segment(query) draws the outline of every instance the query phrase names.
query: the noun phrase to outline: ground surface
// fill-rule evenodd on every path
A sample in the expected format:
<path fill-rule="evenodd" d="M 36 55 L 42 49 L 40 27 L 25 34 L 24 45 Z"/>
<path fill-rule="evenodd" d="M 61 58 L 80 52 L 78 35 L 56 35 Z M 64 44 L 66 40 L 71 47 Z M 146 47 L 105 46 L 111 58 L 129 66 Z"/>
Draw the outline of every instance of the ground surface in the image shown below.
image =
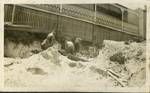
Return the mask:
<path fill-rule="evenodd" d="M 33 55 L 28 58 L 21 59 L 19 58 L 5 58 L 5 65 L 4 63 L 5 69 L 5 86 L 8 87 L 48 87 L 52 88 L 54 87 L 59 89 L 84 88 L 97 89 L 101 87 L 136 87 L 134 86 L 140 87 L 144 86 L 146 77 L 145 65 L 146 65 L 145 59 L 146 57 L 145 50 L 146 52 L 146 46 L 144 42 L 142 43 L 134 43 L 134 42 L 128 45 L 124 44 L 124 42 L 120 42 L 104 40 L 104 47 L 99 51 L 99 55 L 97 57 L 93 58 L 88 58 L 89 62 L 75 61 L 73 61 L 62 55 L 58 52 L 59 45 L 56 45 L 44 51 L 37 54 Z M 113 71 L 114 72 L 119 75 L 119 78 L 115 78 L 108 74 L 108 69 Z M 118 59 L 122 61 L 122 57 L 124 62 L 123 64 L 119 64 Z M 123 57 L 117 55 L 115 54 L 120 53 Z M 113 56 L 113 61 L 109 58 Z M 119 82 L 120 80 L 121 84 Z"/>

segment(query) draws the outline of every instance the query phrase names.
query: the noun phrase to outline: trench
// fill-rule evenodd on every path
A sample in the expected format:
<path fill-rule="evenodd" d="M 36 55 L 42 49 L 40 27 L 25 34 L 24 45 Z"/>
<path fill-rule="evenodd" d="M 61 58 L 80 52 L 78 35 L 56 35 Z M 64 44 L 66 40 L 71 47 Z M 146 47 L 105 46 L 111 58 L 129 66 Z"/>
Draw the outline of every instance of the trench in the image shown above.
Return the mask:
<path fill-rule="evenodd" d="M 4 36 L 4 57 L 17 58 L 27 58 L 31 56 L 37 52 L 38 52 L 42 51 L 41 46 L 41 42 L 46 38 L 47 34 L 43 33 L 35 33 L 23 31 L 7 31 L 6 29 Z M 98 50 L 103 47 L 101 47 L 99 48 L 94 45 L 92 45 L 94 44 L 88 41 L 82 41 L 81 44 L 81 50 L 80 54 L 81 54 L 87 57 L 95 57 L 97 56 L 99 51 L 96 50 Z M 62 44 L 61 39 L 62 37 L 58 37 L 56 38 L 58 43 L 61 44 Z M 63 37 L 67 37 L 68 36 L 63 36 Z"/>
<path fill-rule="evenodd" d="M 20 57 L 18 58 L 25 58 L 29 57 L 34 54 L 35 51 L 39 51 L 41 50 L 41 46 L 40 45 L 42 41 L 46 36 L 46 34 L 38 33 L 25 32 L 21 31 L 5 31 L 4 38 L 4 57 L 16 58 Z"/>

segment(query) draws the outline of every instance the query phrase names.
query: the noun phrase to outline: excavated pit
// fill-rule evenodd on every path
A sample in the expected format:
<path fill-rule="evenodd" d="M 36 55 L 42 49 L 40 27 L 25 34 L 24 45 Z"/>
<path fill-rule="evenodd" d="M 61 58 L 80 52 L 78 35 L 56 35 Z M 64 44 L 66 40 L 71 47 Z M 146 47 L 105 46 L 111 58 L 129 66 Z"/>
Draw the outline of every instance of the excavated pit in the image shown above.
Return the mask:
<path fill-rule="evenodd" d="M 19 31 L 5 31 L 4 48 L 4 55 L 5 57 L 18 58 L 25 58 L 29 57 L 34 54 L 35 51 L 41 51 L 41 44 L 42 40 L 46 37 L 46 34 L 38 33 L 34 33 Z"/>
<path fill-rule="evenodd" d="M 77 89 L 90 87 L 91 89 L 96 90 L 100 88 L 101 87 L 141 87 L 145 86 L 146 74 L 145 68 L 146 64 L 146 46 L 145 42 L 139 43 L 133 42 L 129 44 L 125 44 L 125 42 L 121 42 L 106 40 L 104 40 L 104 46 L 103 48 L 99 50 L 98 56 L 93 58 L 83 56 L 79 53 L 80 57 L 86 58 L 90 62 L 74 61 L 69 59 L 65 56 L 61 55 L 58 51 L 60 48 L 60 44 L 58 43 L 44 51 L 42 51 L 36 54 L 28 54 L 32 50 L 40 50 L 39 46 L 42 39 L 41 37 L 41 40 L 37 39 L 36 39 L 30 43 L 29 44 L 27 48 L 26 44 L 21 42 L 17 43 L 13 40 L 10 40 L 9 37 L 5 38 L 5 56 L 8 56 L 4 58 L 5 63 L 4 65 L 5 71 L 4 69 L 5 75 L 5 86 L 8 87 L 48 87 L 62 90 L 65 89 Z M 110 70 L 114 72 L 119 76 L 118 80 L 122 82 L 120 84 L 116 79 L 109 74 L 108 75 L 108 70 Z M 119 64 L 118 60 L 118 58 L 120 62 L 120 57 L 122 58 L 123 55 L 124 60 L 125 59 L 123 63 Z M 30 51 L 26 54 L 24 55 L 20 55 L 22 54 L 27 52 L 25 51 Z M 121 52 L 121 56 L 115 55 Z M 113 56 L 115 60 L 113 60 L 109 59 Z M 17 51 L 24 52 L 19 54 L 20 53 L 15 51 Z M 22 59 L 18 58 L 18 54 L 19 55 Z M 25 47 L 24 49 L 19 47 Z M 11 51 L 13 52 L 8 52 Z"/>

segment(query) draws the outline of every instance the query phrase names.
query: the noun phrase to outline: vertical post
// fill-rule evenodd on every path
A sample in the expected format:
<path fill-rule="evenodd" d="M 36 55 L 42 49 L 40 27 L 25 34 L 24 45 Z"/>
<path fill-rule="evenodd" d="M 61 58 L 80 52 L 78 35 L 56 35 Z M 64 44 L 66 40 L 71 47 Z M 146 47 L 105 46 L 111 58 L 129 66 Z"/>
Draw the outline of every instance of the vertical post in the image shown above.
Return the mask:
<path fill-rule="evenodd" d="M 93 43 L 95 43 L 95 39 L 96 39 L 94 34 L 95 30 L 95 24 L 93 24 L 93 28 L 92 35 L 92 39 Z M 97 12 L 96 6 L 96 2 L 94 5 L 94 23 L 96 23 L 96 10 Z"/>
<path fill-rule="evenodd" d="M 61 37 L 62 35 L 62 16 L 58 15 L 58 32 L 59 36 L 57 37 Z M 59 10 L 60 14 L 62 14 L 62 7 L 63 7 L 61 3 L 60 6 L 60 12 Z"/>
<path fill-rule="evenodd" d="M 138 17 L 137 15 L 138 19 L 138 40 L 140 37 L 140 15 L 138 11 Z"/>
<path fill-rule="evenodd" d="M 121 31 L 122 31 L 119 38 L 120 42 L 122 39 L 122 34 L 124 31 L 124 21 L 123 23 L 124 17 L 124 11 L 121 7 L 120 9 L 121 11 Z"/>
<path fill-rule="evenodd" d="M 95 3 L 94 5 L 95 12 L 94 19 L 95 23 L 96 21 L 96 14 L 97 8 Z"/>
<path fill-rule="evenodd" d="M 60 14 L 62 11 L 62 4 L 60 4 Z"/>
<path fill-rule="evenodd" d="M 147 26 L 147 22 L 146 24 L 147 20 L 146 22 L 147 18 L 147 5 L 145 5 L 145 9 L 144 18 L 144 38 L 146 41 L 147 28 L 146 30 Z"/>
<path fill-rule="evenodd" d="M 12 19 L 11 17 L 12 21 L 11 19 L 12 25 L 14 22 L 15 10 L 16 6 L 14 4 L 12 12 Z"/>
<path fill-rule="evenodd" d="M 122 32 L 124 32 L 124 21 L 123 23 L 124 19 L 124 11 L 125 10 L 121 9 L 122 15 Z"/>
<path fill-rule="evenodd" d="M 138 40 L 140 40 L 141 34 L 140 36 L 140 31 L 144 31 L 142 30 L 143 26 L 141 24 L 142 20 L 143 20 L 141 15 L 141 11 L 139 7 L 138 12 L 138 17 L 137 15 L 138 19 Z"/>

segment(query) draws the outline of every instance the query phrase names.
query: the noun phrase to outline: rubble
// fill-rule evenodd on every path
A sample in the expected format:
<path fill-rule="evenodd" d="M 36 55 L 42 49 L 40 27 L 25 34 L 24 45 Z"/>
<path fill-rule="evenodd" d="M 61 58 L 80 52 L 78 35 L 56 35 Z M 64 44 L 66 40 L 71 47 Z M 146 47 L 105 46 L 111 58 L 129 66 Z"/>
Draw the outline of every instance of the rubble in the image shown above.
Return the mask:
<path fill-rule="evenodd" d="M 76 61 L 74 60 L 69 59 L 66 55 L 62 55 L 60 51 L 60 45 L 56 44 L 52 47 L 48 48 L 48 49 L 33 55 L 28 58 L 21 59 L 19 58 L 13 59 L 15 58 L 5 58 L 5 86 L 10 87 L 43 87 L 45 86 L 53 88 L 51 87 L 63 88 L 63 87 L 65 83 L 65 87 L 81 88 L 85 88 L 90 87 L 94 89 L 96 89 L 100 87 L 115 87 L 113 86 L 122 87 L 128 87 L 137 86 L 142 87 L 145 83 L 145 77 L 146 71 L 144 70 L 145 68 L 146 51 L 145 47 L 146 47 L 145 43 L 138 43 L 132 42 L 131 44 L 127 45 L 122 42 L 113 41 L 105 40 L 104 43 L 104 47 L 99 51 L 99 55 L 97 57 L 93 58 L 88 58 L 88 62 L 84 62 L 81 60 Z M 118 53 L 125 57 L 124 58 L 123 64 L 119 64 L 117 60 L 117 63 L 112 60 L 109 59 L 116 54 L 119 56 Z M 36 82 L 39 81 L 41 82 Z"/>
<path fill-rule="evenodd" d="M 106 59 L 110 59 L 108 63 L 108 68 L 112 69 L 114 71 L 119 74 L 122 74 L 123 79 L 126 79 L 127 81 L 127 85 L 125 86 L 143 86 L 145 84 L 146 76 L 145 78 L 146 71 L 141 70 L 144 69 L 145 69 L 146 63 L 146 47 L 145 43 L 139 43 L 133 42 L 128 45 L 124 44 L 123 42 L 109 41 L 105 40 L 107 41 L 104 41 L 105 47 L 103 48 L 101 52 L 106 56 Z M 133 80 L 132 82 L 136 82 L 138 84 L 131 84 L 130 78 L 132 81 Z M 143 74 L 145 75 L 137 75 L 141 73 L 141 72 L 145 73 Z M 138 78 L 138 76 L 144 77 L 142 78 Z M 133 79 L 132 79 L 131 78 L 136 78 L 139 80 Z M 115 58 L 112 60 L 111 56 Z M 120 62 L 122 62 L 125 64 L 120 64 Z M 119 63 L 117 63 L 113 61 L 117 61 Z M 132 77 L 133 74 L 136 77 Z M 124 60 L 121 60 L 122 59 Z M 141 81 L 143 82 L 140 82 Z"/>
<path fill-rule="evenodd" d="M 39 41 L 35 41 L 33 42 L 28 45 L 26 45 L 20 42 L 18 43 L 12 41 L 8 39 L 6 39 L 5 42 L 4 49 L 4 53 L 6 57 L 10 57 L 15 58 L 19 57 L 20 58 L 27 58 L 36 53 L 38 53 L 38 51 L 41 51 L 40 42 Z"/>
<path fill-rule="evenodd" d="M 125 60 L 125 58 L 122 53 L 123 52 L 119 52 L 110 57 L 110 60 L 116 62 L 118 62 L 120 64 L 124 64 Z"/>

